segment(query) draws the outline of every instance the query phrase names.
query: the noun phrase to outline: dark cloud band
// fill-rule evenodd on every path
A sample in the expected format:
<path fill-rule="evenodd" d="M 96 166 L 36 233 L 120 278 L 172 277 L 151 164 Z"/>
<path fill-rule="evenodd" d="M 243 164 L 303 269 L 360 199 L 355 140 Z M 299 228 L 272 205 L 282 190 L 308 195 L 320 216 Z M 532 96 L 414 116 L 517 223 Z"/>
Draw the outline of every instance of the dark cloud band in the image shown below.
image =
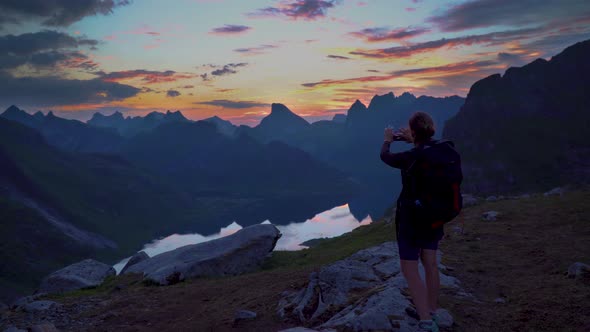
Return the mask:
<path fill-rule="evenodd" d="M 84 103 L 100 103 L 121 100 L 137 95 L 140 91 L 140 89 L 127 85 L 114 82 L 107 82 L 100 79 L 83 80 L 65 79 L 58 77 L 21 77 L 17 78 L 5 73 L 0 73 L 0 84 L 3 88 L 0 91 L 0 102 L 18 104 L 29 104 L 33 101 L 38 107 L 46 107 L 62 105 L 74 105 Z"/>
<path fill-rule="evenodd" d="M 238 34 L 246 32 L 252 28 L 247 26 L 241 25 L 225 25 L 222 27 L 215 28 L 209 33 L 216 34 L 225 35 Z"/>
<path fill-rule="evenodd" d="M 545 0 L 541 1 L 535 0 L 521 0 L 517 1 L 509 0 L 473 0 L 452 7 L 441 14 L 429 18 L 428 21 L 435 24 L 443 31 L 459 31 L 469 29 L 503 25 L 506 26 L 520 26 L 546 24 L 553 21 L 557 18 L 571 22 L 577 18 L 590 16 L 590 2 L 586 0 Z"/>
<path fill-rule="evenodd" d="M 244 109 L 258 107 L 265 107 L 269 106 L 269 104 L 251 101 L 235 101 L 223 99 L 221 100 L 215 100 L 199 102 L 195 102 L 195 104 L 202 105 L 207 105 L 216 106 L 224 108 L 235 109 Z"/>
<path fill-rule="evenodd" d="M 111 14 L 116 7 L 124 6 L 130 4 L 130 0 L 28 0 L 20 0 L 16 1 L 0 1 L 0 23 L 11 23 L 16 24 L 32 20 L 40 20 L 43 25 L 47 26 L 66 27 L 88 16 L 103 15 Z"/>
<path fill-rule="evenodd" d="M 260 17 L 278 17 L 282 16 L 294 19 L 298 19 L 313 20 L 325 17 L 328 9 L 335 7 L 341 1 L 337 0 L 298 0 L 294 1 L 285 1 L 278 6 L 274 7 L 268 7 L 260 9 L 256 12 L 248 14 L 249 16 Z"/>

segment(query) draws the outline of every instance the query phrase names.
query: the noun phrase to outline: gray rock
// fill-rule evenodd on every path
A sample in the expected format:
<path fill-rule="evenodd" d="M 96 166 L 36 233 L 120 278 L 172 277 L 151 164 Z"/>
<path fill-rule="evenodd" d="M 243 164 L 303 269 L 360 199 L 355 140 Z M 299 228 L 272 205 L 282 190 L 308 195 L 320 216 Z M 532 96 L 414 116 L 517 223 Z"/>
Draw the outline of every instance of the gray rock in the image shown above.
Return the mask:
<path fill-rule="evenodd" d="M 22 307 L 26 304 L 32 302 L 41 297 L 47 295 L 47 293 L 43 293 L 42 292 L 32 295 L 26 296 L 19 298 L 13 302 L 10 306 L 10 308 L 15 309 Z"/>
<path fill-rule="evenodd" d="M 518 198 L 521 199 L 527 199 L 531 197 L 531 195 L 527 193 L 523 194 L 520 195 L 516 197 Z"/>
<path fill-rule="evenodd" d="M 111 266 L 92 259 L 87 259 L 80 262 L 76 263 L 54 272 L 43 279 L 39 291 L 47 293 L 54 293 L 68 291 L 90 287 L 94 287 L 100 285 L 106 277 L 115 275 L 116 273 L 115 269 Z"/>
<path fill-rule="evenodd" d="M 25 296 L 17 299 L 12 303 L 10 307 L 13 309 L 19 308 L 28 303 L 34 301 L 34 297 L 32 296 Z"/>
<path fill-rule="evenodd" d="M 121 271 L 120 274 L 124 274 L 128 268 L 138 263 L 146 260 L 150 258 L 148 254 L 143 251 L 140 251 L 133 255 L 125 265 Z"/>
<path fill-rule="evenodd" d="M 31 332 L 58 332 L 57 328 L 51 323 L 45 323 L 43 324 L 34 325 L 31 329 Z"/>
<path fill-rule="evenodd" d="M 395 242 L 387 242 L 380 245 L 359 251 L 347 258 L 321 268 L 320 271 L 311 273 L 307 286 L 297 291 L 283 293 L 277 309 L 279 316 L 286 318 L 292 318 L 317 330 L 330 329 L 352 331 L 363 331 L 376 330 L 391 331 L 395 330 L 410 331 L 416 323 L 404 311 L 411 304 L 401 291 L 408 285 L 400 272 L 398 252 Z M 459 282 L 454 278 L 441 273 L 441 284 L 451 288 L 458 288 Z M 424 277 L 424 269 L 420 263 L 419 270 Z M 441 263 L 439 269 L 445 268 Z"/>
<path fill-rule="evenodd" d="M 27 330 L 21 329 L 18 328 L 12 325 L 13 326 L 9 326 L 2 332 L 27 332 Z"/>
<path fill-rule="evenodd" d="M 233 234 L 225 237 L 197 244 L 184 246 L 171 251 L 160 254 L 131 266 L 125 273 L 137 272 L 143 274 L 145 279 L 161 285 L 172 284 L 190 278 L 205 276 L 218 276 L 235 275 L 256 270 L 262 263 L 274 248 L 277 241 L 281 235 L 278 229 L 272 224 L 258 224 L 244 228 Z"/>
<path fill-rule="evenodd" d="M 436 324 L 441 328 L 451 328 L 454 322 L 454 320 L 451 314 L 445 309 L 440 308 L 436 310 L 435 314 L 436 320 Z"/>
<path fill-rule="evenodd" d="M 547 197 L 548 196 L 552 196 L 557 195 L 562 196 L 565 191 L 564 189 L 560 187 L 558 187 L 551 189 L 551 190 L 544 193 L 543 195 Z"/>
<path fill-rule="evenodd" d="M 503 304 L 507 302 L 506 301 L 505 299 L 500 297 L 501 298 L 498 298 L 494 299 L 494 302 L 499 304 Z"/>
<path fill-rule="evenodd" d="M 491 195 L 493 196 L 488 196 L 486 199 L 487 202 L 494 202 L 498 200 L 498 197 Z"/>
<path fill-rule="evenodd" d="M 580 262 L 575 262 L 569 266 L 567 274 L 568 277 L 578 279 L 588 276 L 590 277 L 590 265 L 585 264 Z"/>
<path fill-rule="evenodd" d="M 462 194 L 463 202 L 463 207 L 473 206 L 478 204 L 478 200 L 475 196 L 468 194 Z"/>
<path fill-rule="evenodd" d="M 0 313 L 1 313 L 9 309 L 9 307 L 5 304 L 2 302 L 0 302 Z"/>
<path fill-rule="evenodd" d="M 374 271 L 381 277 L 391 277 L 396 275 L 400 272 L 400 268 L 399 264 L 395 264 L 392 260 L 388 260 L 386 261 L 373 266 Z"/>
<path fill-rule="evenodd" d="M 278 331 L 279 332 L 319 332 L 318 330 L 306 328 L 304 327 L 295 327 L 291 328 Z"/>
<path fill-rule="evenodd" d="M 235 315 L 234 318 L 234 324 L 239 323 L 237 322 L 248 320 L 252 320 L 256 318 L 257 316 L 257 314 L 255 312 L 247 310 L 238 310 Z"/>
<path fill-rule="evenodd" d="M 46 311 L 54 308 L 61 305 L 57 303 L 57 302 L 45 300 L 41 300 L 43 301 L 36 301 L 28 303 L 24 305 L 23 306 L 23 310 L 26 312 L 33 313 Z"/>
<path fill-rule="evenodd" d="M 500 213 L 496 211 L 487 211 L 482 214 L 482 219 L 486 221 L 496 221 L 498 216 L 500 215 Z"/>

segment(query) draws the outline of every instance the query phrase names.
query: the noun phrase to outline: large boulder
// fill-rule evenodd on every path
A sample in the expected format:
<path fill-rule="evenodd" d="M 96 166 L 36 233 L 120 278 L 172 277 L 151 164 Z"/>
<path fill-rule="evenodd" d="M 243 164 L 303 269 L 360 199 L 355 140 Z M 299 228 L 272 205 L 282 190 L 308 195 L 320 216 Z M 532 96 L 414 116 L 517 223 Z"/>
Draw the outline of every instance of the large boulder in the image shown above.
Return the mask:
<path fill-rule="evenodd" d="M 572 264 L 571 264 L 568 269 L 567 275 L 569 278 L 580 279 L 584 278 L 585 276 L 589 276 L 590 278 L 590 265 L 585 264 L 581 262 L 576 262 Z"/>
<path fill-rule="evenodd" d="M 477 205 L 478 203 L 478 199 L 474 196 L 470 194 L 462 194 L 463 203 L 463 207 L 467 207 Z"/>
<path fill-rule="evenodd" d="M 500 213 L 496 211 L 487 211 L 483 213 L 482 214 L 482 219 L 486 221 L 496 221 L 498 216 L 500 215 Z"/>
<path fill-rule="evenodd" d="M 543 194 L 545 197 L 550 196 L 561 196 L 563 195 L 565 191 L 564 189 L 560 187 L 558 187 L 551 189 L 552 190 L 546 192 Z"/>
<path fill-rule="evenodd" d="M 278 305 L 278 313 L 281 317 L 294 319 L 317 330 L 330 329 L 353 331 L 367 331 L 371 330 L 388 331 L 408 331 L 415 328 L 417 321 L 406 314 L 405 309 L 411 305 L 403 290 L 408 286 L 400 271 L 398 251 L 395 242 L 387 242 L 380 245 L 362 250 L 345 259 L 321 268 L 319 272 L 312 272 L 307 286 L 295 292 L 285 291 Z M 458 280 L 441 273 L 441 284 L 455 289 L 460 290 Z M 424 269 L 420 264 L 419 271 L 424 279 Z M 439 268 L 445 268 L 440 263 Z"/>
<path fill-rule="evenodd" d="M 116 275 L 115 269 L 111 266 L 92 259 L 87 259 L 80 262 L 73 264 L 55 272 L 44 278 L 39 289 L 39 292 L 48 293 L 55 293 L 74 290 L 84 288 L 97 286 L 101 284 L 106 277 Z"/>
<path fill-rule="evenodd" d="M 143 273 L 145 279 L 161 285 L 172 284 L 190 278 L 205 276 L 216 276 L 235 275 L 256 270 L 273 249 L 281 234 L 273 224 L 258 224 L 244 228 L 233 234 L 225 237 L 197 244 L 184 246 L 171 251 L 160 254 L 136 264 L 127 269 L 126 273 Z"/>
<path fill-rule="evenodd" d="M 34 313 L 47 311 L 61 305 L 56 302 L 47 300 L 42 300 L 40 301 L 36 301 L 29 303 L 25 304 L 23 307 L 24 311 L 30 313 Z"/>
<path fill-rule="evenodd" d="M 133 255 L 125 265 L 121 271 L 120 274 L 124 274 L 130 267 L 138 263 L 148 259 L 150 258 L 148 254 L 143 251 L 140 251 Z"/>

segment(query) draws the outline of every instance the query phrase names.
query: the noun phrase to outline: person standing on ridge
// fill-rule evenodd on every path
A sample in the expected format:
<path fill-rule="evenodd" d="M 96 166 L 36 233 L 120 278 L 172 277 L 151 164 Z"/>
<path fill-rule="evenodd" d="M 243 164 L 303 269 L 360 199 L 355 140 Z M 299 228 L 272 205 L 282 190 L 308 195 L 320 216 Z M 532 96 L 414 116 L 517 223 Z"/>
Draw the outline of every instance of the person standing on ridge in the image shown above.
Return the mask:
<path fill-rule="evenodd" d="M 438 308 L 438 296 L 440 285 L 438 266 L 436 256 L 438 245 L 444 234 L 443 225 L 458 215 L 462 206 L 462 200 L 459 188 L 462 178 L 460 155 L 455 151 L 453 142 L 432 140 L 435 131 L 433 119 L 425 112 L 416 112 L 409 120 L 409 127 L 395 132 L 390 128 L 385 129 L 384 140 L 380 155 L 382 161 L 388 165 L 401 170 L 403 187 L 398 199 L 395 220 L 401 270 L 407 282 L 416 311 L 408 307 L 407 313 L 420 320 L 418 326 L 422 331 L 438 331 L 436 320 L 436 312 Z M 400 153 L 390 153 L 390 146 L 393 141 L 403 141 L 414 144 L 414 148 Z M 425 271 L 425 284 L 418 273 L 418 258 L 422 261 Z"/>

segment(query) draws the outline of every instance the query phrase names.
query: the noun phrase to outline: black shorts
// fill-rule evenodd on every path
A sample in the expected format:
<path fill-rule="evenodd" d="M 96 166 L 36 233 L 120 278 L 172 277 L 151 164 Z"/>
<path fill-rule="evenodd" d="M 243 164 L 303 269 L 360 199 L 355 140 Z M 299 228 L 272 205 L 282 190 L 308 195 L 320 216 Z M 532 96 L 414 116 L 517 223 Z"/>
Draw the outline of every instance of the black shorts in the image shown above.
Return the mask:
<path fill-rule="evenodd" d="M 400 210 L 396 215 L 396 233 L 400 259 L 405 260 L 418 260 L 419 258 L 421 249 L 437 250 L 439 242 L 444 237 L 444 231 L 442 227 L 435 230 L 430 230 L 426 232 L 417 230 L 413 226 L 413 222 Z"/>

